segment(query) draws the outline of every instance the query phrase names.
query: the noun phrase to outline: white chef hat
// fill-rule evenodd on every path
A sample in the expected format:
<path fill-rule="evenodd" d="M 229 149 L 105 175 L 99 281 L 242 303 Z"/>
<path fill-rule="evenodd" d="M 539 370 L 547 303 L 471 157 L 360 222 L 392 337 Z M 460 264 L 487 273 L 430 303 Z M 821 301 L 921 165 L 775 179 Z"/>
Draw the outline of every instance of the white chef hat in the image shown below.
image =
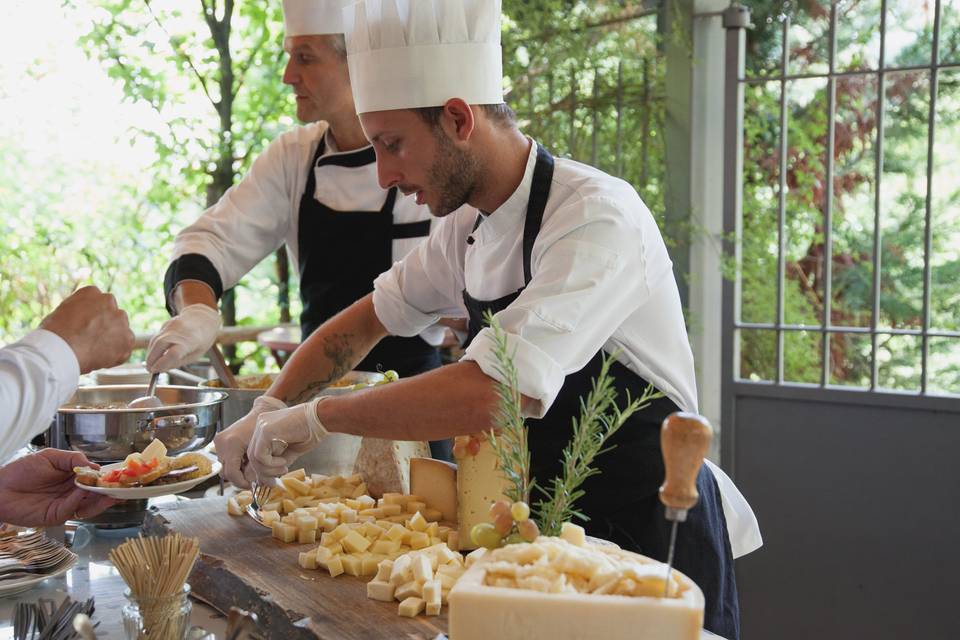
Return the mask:
<path fill-rule="evenodd" d="M 469 104 L 499 104 L 503 102 L 500 26 L 501 0 L 361 0 L 343 10 L 343 24 L 347 42 L 349 72 L 357 113 L 444 105 L 450 98 L 460 98 Z"/>
<path fill-rule="evenodd" d="M 283 0 L 283 6 L 285 33 L 286 37 L 310 35 L 343 34 L 343 8 L 354 0 Z"/>

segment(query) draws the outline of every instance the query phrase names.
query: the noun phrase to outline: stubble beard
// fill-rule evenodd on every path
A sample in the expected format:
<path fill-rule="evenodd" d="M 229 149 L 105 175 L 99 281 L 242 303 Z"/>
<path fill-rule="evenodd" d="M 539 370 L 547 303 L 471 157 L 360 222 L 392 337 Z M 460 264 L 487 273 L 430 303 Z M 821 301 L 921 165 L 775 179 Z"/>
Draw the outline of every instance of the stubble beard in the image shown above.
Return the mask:
<path fill-rule="evenodd" d="M 455 211 L 468 202 L 476 189 L 479 173 L 479 163 L 477 159 L 453 145 L 442 131 L 436 131 L 435 137 L 438 144 L 437 156 L 431 168 L 433 186 L 439 196 L 439 203 L 430 206 L 431 213 L 437 217 L 444 217 Z"/>

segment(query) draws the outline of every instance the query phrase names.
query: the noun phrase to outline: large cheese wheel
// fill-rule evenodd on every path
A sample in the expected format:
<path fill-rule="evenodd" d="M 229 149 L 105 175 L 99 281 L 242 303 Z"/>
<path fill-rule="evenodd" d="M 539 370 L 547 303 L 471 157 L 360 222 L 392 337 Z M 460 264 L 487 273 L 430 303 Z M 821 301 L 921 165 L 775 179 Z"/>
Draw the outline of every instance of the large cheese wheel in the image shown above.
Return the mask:
<path fill-rule="evenodd" d="M 430 458 L 411 458 L 410 463 L 410 493 L 422 498 L 428 507 L 439 510 L 442 515 L 442 520 L 449 522 L 457 522 L 457 466 L 447 462 Z"/>
<path fill-rule="evenodd" d="M 522 588 L 488 585 L 487 572 L 503 572 L 506 563 L 497 552 L 485 554 L 459 578 L 449 595 L 449 637 L 453 640 L 577 640 L 587 638 L 610 640 L 697 640 L 701 637 L 704 603 L 703 593 L 688 577 L 674 570 L 671 576 L 678 589 L 674 596 L 667 598 L 648 595 L 618 595 L 570 592 L 552 593 Z M 591 551 L 604 554 L 614 563 L 637 566 L 646 574 L 658 576 L 660 589 L 667 568 L 656 560 L 612 547 L 590 549 L 589 543 L 582 548 L 585 553 L 570 552 L 568 567 L 576 565 L 581 572 L 589 568 Z M 497 551 L 517 550 L 518 554 L 531 545 L 511 545 Z M 533 545 L 556 539 L 541 538 Z"/>
<path fill-rule="evenodd" d="M 421 441 L 398 441 L 364 437 L 361 443 L 353 472 L 360 474 L 367 486 L 368 494 L 376 498 L 380 497 L 385 493 L 393 493 L 410 494 L 410 459 L 417 457 L 430 457 L 429 444 Z"/>
<path fill-rule="evenodd" d="M 476 455 L 468 455 L 458 458 L 457 485 L 459 540 L 460 550 L 476 549 L 476 545 L 471 542 L 470 533 L 474 525 L 483 522 L 490 522 L 489 509 L 492 503 L 501 499 L 506 499 L 505 492 L 509 486 L 509 482 L 500 470 L 498 459 L 488 439 L 481 437 L 479 450 Z"/>

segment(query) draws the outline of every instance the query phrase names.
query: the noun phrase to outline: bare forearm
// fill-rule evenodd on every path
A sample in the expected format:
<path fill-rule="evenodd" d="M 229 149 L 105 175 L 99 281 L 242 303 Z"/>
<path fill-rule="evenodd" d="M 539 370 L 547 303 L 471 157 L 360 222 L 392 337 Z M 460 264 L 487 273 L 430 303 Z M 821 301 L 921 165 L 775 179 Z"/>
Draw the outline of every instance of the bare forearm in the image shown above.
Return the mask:
<path fill-rule="evenodd" d="M 376 317 L 373 309 L 372 296 L 368 295 L 322 325 L 308 340 L 298 347 L 267 394 L 277 398 L 290 405 L 302 402 L 352 370 L 387 333 L 385 329 Z"/>
<path fill-rule="evenodd" d="M 179 311 L 192 304 L 203 304 L 217 310 L 218 308 L 216 297 L 212 289 L 205 282 L 187 280 L 179 283 L 174 290 L 172 296 L 173 307 Z"/>
<path fill-rule="evenodd" d="M 318 417 L 328 431 L 398 440 L 436 440 L 488 430 L 492 427 L 498 401 L 494 382 L 474 362 L 460 362 L 396 382 L 349 394 L 324 399 L 317 406 Z"/>

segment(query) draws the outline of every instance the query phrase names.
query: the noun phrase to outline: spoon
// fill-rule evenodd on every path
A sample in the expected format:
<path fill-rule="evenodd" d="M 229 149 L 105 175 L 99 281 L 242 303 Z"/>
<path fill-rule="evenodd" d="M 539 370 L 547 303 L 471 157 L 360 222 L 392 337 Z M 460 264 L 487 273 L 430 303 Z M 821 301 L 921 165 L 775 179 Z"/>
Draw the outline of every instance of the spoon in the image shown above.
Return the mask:
<path fill-rule="evenodd" d="M 156 389 L 160 373 L 158 371 L 151 376 L 146 395 L 134 399 L 128 403 L 128 408 L 140 409 L 143 408 L 154 408 L 163 406 L 163 402 L 156 396 Z"/>

